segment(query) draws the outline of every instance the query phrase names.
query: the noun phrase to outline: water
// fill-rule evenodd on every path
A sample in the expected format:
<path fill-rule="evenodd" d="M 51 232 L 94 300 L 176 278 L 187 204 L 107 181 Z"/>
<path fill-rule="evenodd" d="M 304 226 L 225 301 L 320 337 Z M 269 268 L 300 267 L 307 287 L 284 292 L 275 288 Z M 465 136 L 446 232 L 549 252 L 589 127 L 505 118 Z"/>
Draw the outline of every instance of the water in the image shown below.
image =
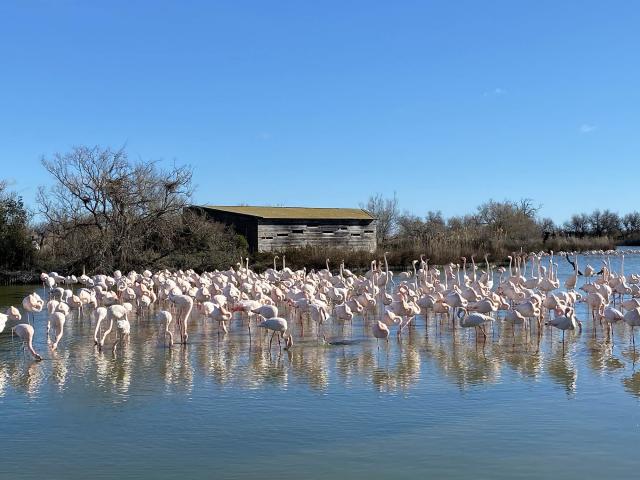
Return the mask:
<path fill-rule="evenodd" d="M 93 346 L 91 321 L 70 319 L 58 352 L 52 354 L 45 345 L 43 315 L 36 318 L 36 348 L 46 359 L 38 364 L 18 353 L 18 343 L 5 331 L 0 337 L 0 409 L 2 413 L 0 478 L 177 478 L 391 478 L 505 478 L 637 478 L 636 446 L 640 440 L 640 367 L 626 326 L 617 326 L 614 346 L 604 343 L 600 329 L 595 338 L 583 304 L 577 311 L 585 326 L 582 334 L 569 335 L 563 350 L 559 333 L 546 331 L 540 342 L 497 327 L 484 345 L 476 342 L 472 331 L 452 333 L 448 325 L 437 329 L 431 317 L 427 331 L 422 317 L 411 334 L 379 348 L 357 318 L 352 327 L 330 329 L 326 334 L 363 341 L 349 346 L 325 346 L 308 333 L 290 352 L 269 351 L 267 342 L 254 336 L 251 346 L 246 330 L 234 321 L 230 335 L 219 337 L 214 327 L 195 320 L 190 330 L 191 345 L 162 348 L 159 326 L 148 320 L 132 321 L 131 343 L 121 352 L 97 352 Z M 0 291 L 0 305 L 20 305 L 21 299 L 36 287 L 3 287 Z M 640 256 L 628 256 L 624 265 L 627 273 L 640 271 Z M 569 273 L 568 264 L 559 258 L 561 283 Z M 599 268 L 599 257 L 589 257 L 586 261 Z"/>

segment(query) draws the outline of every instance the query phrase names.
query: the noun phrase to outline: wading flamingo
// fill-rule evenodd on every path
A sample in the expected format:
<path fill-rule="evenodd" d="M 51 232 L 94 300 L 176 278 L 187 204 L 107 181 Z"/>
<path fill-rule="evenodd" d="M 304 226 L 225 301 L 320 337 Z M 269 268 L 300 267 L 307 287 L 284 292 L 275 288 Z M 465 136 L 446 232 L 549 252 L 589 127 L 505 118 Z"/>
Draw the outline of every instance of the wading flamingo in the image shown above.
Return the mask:
<path fill-rule="evenodd" d="M 26 347 L 32 355 L 36 361 L 41 361 L 42 357 L 37 353 L 33 347 L 34 328 L 30 324 L 26 324 L 22 323 L 24 324 L 19 324 L 12 328 L 12 332 L 16 334 L 21 340 L 23 344 L 23 350 L 26 345 Z"/>
<path fill-rule="evenodd" d="M 8 307 L 5 313 L 10 321 L 18 322 L 20 321 L 22 317 L 20 312 L 19 309 L 14 306 L 9 306 L 11 307 Z"/>
<path fill-rule="evenodd" d="M 107 317 L 110 321 L 108 329 L 104 333 L 98 344 L 99 349 L 102 349 L 107 336 L 112 332 L 114 320 L 118 321 L 119 320 L 128 320 L 128 316 L 130 309 L 123 305 L 115 304 L 108 307 L 107 312 Z M 117 338 L 116 341 L 117 344 Z"/>
<path fill-rule="evenodd" d="M 44 301 L 38 294 L 34 292 L 23 299 L 22 303 L 23 307 L 27 312 L 27 323 L 32 323 L 29 319 L 29 313 L 31 313 L 31 317 L 34 318 L 34 313 L 42 311 L 44 305 Z"/>
<path fill-rule="evenodd" d="M 560 306 L 555 308 L 555 318 L 549 320 L 546 324 L 562 330 L 562 342 L 564 346 L 564 334 L 565 330 L 581 330 L 582 326 L 575 316 L 575 312 L 572 307 Z"/>
<path fill-rule="evenodd" d="M 476 340 L 477 338 L 477 331 L 480 330 L 483 336 L 486 341 L 487 335 L 483 325 L 489 322 L 493 322 L 493 317 L 486 315 L 478 313 L 473 313 L 469 314 L 467 310 L 463 308 L 460 308 L 457 313 L 458 318 L 460 327 L 465 328 L 476 328 Z"/>
<path fill-rule="evenodd" d="M 176 295 L 172 293 L 169 296 L 170 301 L 175 305 L 177 310 L 176 323 L 179 329 L 181 338 L 181 343 L 186 344 L 188 339 L 187 325 L 193 306 L 193 299 L 187 295 Z"/>
<path fill-rule="evenodd" d="M 379 339 L 385 339 L 388 343 L 388 339 L 390 331 L 386 324 L 380 321 L 376 321 L 372 326 L 373 334 L 376 339 L 379 349 Z"/>
<path fill-rule="evenodd" d="M 632 335 L 632 342 L 635 347 L 635 341 L 634 328 L 640 325 L 640 308 L 636 308 L 627 311 L 624 315 L 623 319 L 625 323 L 631 327 Z"/>
<path fill-rule="evenodd" d="M 159 322 L 161 322 L 164 327 L 164 343 L 166 346 L 166 340 L 167 334 L 169 337 L 169 342 L 168 346 L 172 348 L 173 342 L 173 335 L 169 328 L 172 320 L 172 314 L 168 311 L 162 310 L 157 313 L 156 318 Z"/>
<path fill-rule="evenodd" d="M 283 318 L 276 317 L 269 319 L 265 320 L 258 324 L 258 327 L 273 331 L 269 344 L 269 348 L 271 349 L 273 339 L 274 335 L 278 334 L 278 345 L 281 346 L 280 339 L 281 336 L 285 341 L 285 350 L 287 350 L 293 346 L 293 341 L 291 335 L 287 333 L 288 325 L 287 320 Z"/>
<path fill-rule="evenodd" d="M 59 342 L 63 335 L 65 320 L 65 315 L 61 312 L 54 312 L 49 315 L 47 323 L 47 341 L 51 346 L 52 351 L 56 350 Z M 52 323 L 55 333 L 55 338 L 54 342 L 51 342 L 50 337 L 50 330 Z"/>

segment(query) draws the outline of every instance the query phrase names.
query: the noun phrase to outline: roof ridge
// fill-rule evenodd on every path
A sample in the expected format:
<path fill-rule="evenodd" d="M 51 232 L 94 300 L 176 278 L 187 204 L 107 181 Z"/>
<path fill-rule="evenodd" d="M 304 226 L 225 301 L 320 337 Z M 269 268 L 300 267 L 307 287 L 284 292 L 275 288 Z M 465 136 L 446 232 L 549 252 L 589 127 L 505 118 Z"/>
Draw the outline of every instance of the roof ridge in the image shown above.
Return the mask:
<path fill-rule="evenodd" d="M 219 205 L 207 204 L 201 206 L 208 207 L 214 207 L 247 208 L 275 208 L 279 209 L 284 208 L 312 209 L 323 209 L 352 210 L 361 210 L 365 211 L 367 210 L 360 207 L 317 207 L 295 206 L 280 206 L 258 205 Z"/>
<path fill-rule="evenodd" d="M 206 208 L 214 210 L 227 211 L 225 212 L 264 218 L 270 218 L 274 219 L 281 218 L 303 219 L 307 218 L 324 219 L 337 219 L 374 220 L 375 218 L 372 214 L 363 208 L 347 207 L 299 207 L 295 206 L 281 207 L 238 205 L 200 205 L 199 208 Z"/>

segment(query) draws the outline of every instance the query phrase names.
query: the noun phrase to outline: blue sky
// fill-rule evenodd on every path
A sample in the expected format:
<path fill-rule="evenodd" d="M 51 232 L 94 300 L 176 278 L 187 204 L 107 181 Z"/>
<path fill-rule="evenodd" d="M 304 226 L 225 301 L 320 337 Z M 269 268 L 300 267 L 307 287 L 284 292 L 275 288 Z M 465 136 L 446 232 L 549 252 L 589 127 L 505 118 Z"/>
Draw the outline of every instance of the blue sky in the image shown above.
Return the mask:
<path fill-rule="evenodd" d="M 195 169 L 197 203 L 358 207 L 372 192 L 398 196 L 402 208 L 420 215 L 431 209 L 450 215 L 468 213 L 486 199 L 532 198 L 542 206 L 542 214 L 562 221 L 574 212 L 607 207 L 621 213 L 639 208 L 640 106 L 640 3 L 627 1 L 287 1 L 117 1 L 1 1 L 0 5 L 0 178 L 9 179 L 28 204 L 33 205 L 37 186 L 49 183 L 39 158 L 80 145 L 126 146 L 131 157 L 189 164 Z"/>

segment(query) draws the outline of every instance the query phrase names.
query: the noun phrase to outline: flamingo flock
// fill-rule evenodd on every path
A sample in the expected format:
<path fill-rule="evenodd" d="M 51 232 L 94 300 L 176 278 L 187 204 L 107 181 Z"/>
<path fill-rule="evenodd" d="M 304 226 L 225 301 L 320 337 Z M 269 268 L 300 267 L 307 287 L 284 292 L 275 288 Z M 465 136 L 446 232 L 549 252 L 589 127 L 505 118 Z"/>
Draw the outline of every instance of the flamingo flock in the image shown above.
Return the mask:
<path fill-rule="evenodd" d="M 283 256 L 281 269 L 274 258 L 274 266 L 260 274 L 250 269 L 248 257 L 226 271 L 205 272 L 165 270 L 76 276 L 63 276 L 54 272 L 41 274 L 45 299 L 35 292 L 23 298 L 21 310 L 11 305 L 0 317 L 0 333 L 8 324 L 21 341 L 23 350 L 39 361 L 43 356 L 34 349 L 34 336 L 42 332 L 52 353 L 64 347 L 65 324 L 77 321 L 92 321 L 94 346 L 99 350 L 125 348 L 132 333 L 132 323 L 145 320 L 157 325 L 159 343 L 168 348 L 193 341 L 189 335 L 191 322 L 211 322 L 219 335 L 226 335 L 231 328 L 246 329 L 250 340 L 269 335 L 269 350 L 277 339 L 277 348 L 288 350 L 294 347 L 294 334 L 298 339 L 313 338 L 318 342 L 334 345 L 344 344 L 345 340 L 326 341 L 325 328 L 329 323 L 342 329 L 357 317 L 362 319 L 364 334 L 387 343 L 394 332 L 399 342 L 416 329 L 416 317 L 420 315 L 440 329 L 449 328 L 454 336 L 457 330 L 474 329 L 476 342 L 486 342 L 489 328 L 493 331 L 495 322 L 502 322 L 515 335 L 516 328 L 539 336 L 547 329 L 561 330 L 563 347 L 566 332 L 581 333 L 585 321 L 591 321 L 593 334 L 601 327 L 605 341 L 613 341 L 613 329 L 622 324 L 631 327 L 631 343 L 635 345 L 634 330 L 640 323 L 640 275 L 624 273 L 624 254 L 619 271 L 614 271 L 606 251 L 601 265 L 580 267 L 577 255 L 568 253 L 519 253 L 508 256 L 508 266 L 494 267 L 486 257 L 479 265 L 473 256 L 441 267 L 430 266 L 424 257 L 413 261 L 411 270 L 397 274 L 389 269 L 386 252 L 380 261 L 374 259 L 362 275 L 354 274 L 342 263 L 332 272 L 329 259 L 325 268 L 319 271 L 291 270 Z M 558 263 L 562 257 L 572 264 L 574 273 L 561 286 L 558 277 Z M 590 319 L 579 320 L 576 315 L 576 306 L 580 301 L 587 305 Z M 39 312 L 45 313 L 46 325 L 38 325 Z"/>

